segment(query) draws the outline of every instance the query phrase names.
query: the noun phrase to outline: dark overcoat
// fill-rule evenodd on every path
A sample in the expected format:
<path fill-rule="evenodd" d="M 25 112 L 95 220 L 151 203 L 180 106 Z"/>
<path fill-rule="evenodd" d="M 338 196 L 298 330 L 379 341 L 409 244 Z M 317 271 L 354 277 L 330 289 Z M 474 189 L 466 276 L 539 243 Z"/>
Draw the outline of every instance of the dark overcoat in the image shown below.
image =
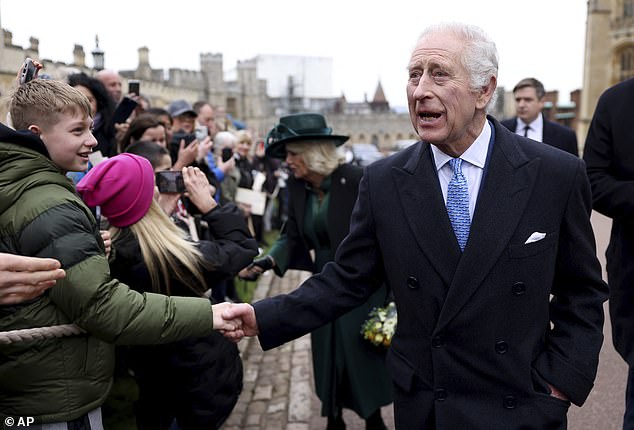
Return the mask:
<path fill-rule="evenodd" d="M 592 189 L 594 209 L 613 219 L 610 239 L 606 254 L 608 281 L 610 288 L 609 303 L 613 342 L 616 349 L 630 366 L 634 366 L 634 122 L 631 115 L 634 110 L 634 79 L 629 79 L 605 91 L 599 100 L 588 133 L 584 150 L 584 157 Z"/>
<path fill-rule="evenodd" d="M 263 348 L 272 348 L 313 329 L 366 299 L 381 282 L 386 280 L 393 291 L 398 311 L 398 328 L 386 360 L 395 384 L 395 417 L 397 429 L 565 429 L 569 403 L 550 396 L 546 381 L 566 394 L 574 404 L 582 405 L 593 386 L 603 335 L 603 303 L 607 297 L 607 287 L 602 280 L 590 219 L 591 197 L 584 163 L 577 157 L 516 135 L 489 116 L 495 136 L 473 217 L 468 243 L 462 254 L 449 221 L 429 144 L 420 142 L 367 168 L 361 181 L 358 200 L 352 215 L 350 233 L 337 250 L 336 259 L 291 294 L 262 300 L 254 305 Z M 545 233 L 541 240 L 527 241 L 534 234 Z"/>

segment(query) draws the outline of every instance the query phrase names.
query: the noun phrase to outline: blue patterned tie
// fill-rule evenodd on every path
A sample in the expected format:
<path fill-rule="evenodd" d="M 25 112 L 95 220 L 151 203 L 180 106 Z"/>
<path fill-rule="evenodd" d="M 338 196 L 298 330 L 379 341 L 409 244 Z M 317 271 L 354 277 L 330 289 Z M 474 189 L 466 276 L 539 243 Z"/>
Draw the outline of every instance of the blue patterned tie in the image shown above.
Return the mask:
<path fill-rule="evenodd" d="M 467 181 L 462 172 L 461 165 L 463 160 L 459 158 L 455 158 L 448 161 L 453 170 L 453 175 L 448 185 L 447 202 L 447 211 L 460 248 L 464 251 L 468 239 L 470 226 L 469 199 Z"/>

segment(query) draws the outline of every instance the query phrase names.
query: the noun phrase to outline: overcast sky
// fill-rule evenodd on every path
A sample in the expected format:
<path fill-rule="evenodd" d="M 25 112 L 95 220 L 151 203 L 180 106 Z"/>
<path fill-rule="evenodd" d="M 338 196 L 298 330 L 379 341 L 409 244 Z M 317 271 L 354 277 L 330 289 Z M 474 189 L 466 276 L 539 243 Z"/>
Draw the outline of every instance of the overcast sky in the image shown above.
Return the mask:
<path fill-rule="evenodd" d="M 362 101 L 366 92 L 371 99 L 379 79 L 392 106 L 405 106 L 406 65 L 417 37 L 426 25 L 443 21 L 463 21 L 481 26 L 496 42 L 500 55 L 499 84 L 510 90 L 521 78 L 532 76 L 542 80 L 547 90 L 560 90 L 560 100 L 567 101 L 569 92 L 582 86 L 587 1 L 581 0 L 538 0 L 520 1 L 496 0 L 447 0 L 437 1 L 413 0 L 391 0 L 381 3 L 355 0 L 324 0 L 318 1 L 292 0 L 214 1 L 196 0 L 156 1 L 30 0 L 0 0 L 0 25 L 13 33 L 13 44 L 27 47 L 30 35 L 39 38 L 40 57 L 71 63 L 74 44 L 84 45 L 87 65 L 91 66 L 95 35 L 99 34 L 100 46 L 106 53 L 106 67 L 118 70 L 136 69 L 138 47 L 147 46 L 150 51 L 150 64 L 154 69 L 175 67 L 199 70 L 199 52 L 223 53 L 225 70 L 234 68 L 237 60 L 245 60 L 260 54 L 281 54 L 331 57 L 333 61 L 333 96 L 344 93 L 349 101 Z"/>

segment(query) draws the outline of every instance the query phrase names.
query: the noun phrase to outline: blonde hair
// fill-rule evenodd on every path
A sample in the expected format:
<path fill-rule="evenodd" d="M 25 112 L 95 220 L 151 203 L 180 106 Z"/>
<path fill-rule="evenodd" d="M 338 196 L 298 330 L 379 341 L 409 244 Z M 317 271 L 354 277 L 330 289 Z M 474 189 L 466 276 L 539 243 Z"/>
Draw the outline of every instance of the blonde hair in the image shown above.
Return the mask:
<path fill-rule="evenodd" d="M 147 213 L 141 220 L 127 228 L 132 232 L 138 241 L 145 264 L 150 274 L 153 292 L 171 294 L 171 287 L 170 278 L 174 278 L 190 288 L 197 294 L 202 295 L 208 289 L 201 269 L 212 269 L 209 264 L 205 262 L 201 253 L 195 245 L 186 238 L 185 232 L 175 225 L 165 214 L 156 201 L 153 200 Z M 123 230 L 112 226 L 111 231 L 113 243 L 117 241 Z M 161 288 L 162 281 L 165 286 L 165 292 Z M 192 282 L 196 283 L 195 287 Z"/>
<path fill-rule="evenodd" d="M 52 80 L 36 79 L 17 88 L 11 97 L 10 106 L 10 112 L 12 123 L 15 129 L 20 130 L 26 129 L 31 125 L 36 125 L 45 129 L 55 125 L 59 120 L 59 115 L 65 113 L 78 114 L 87 117 L 91 116 L 91 107 L 87 97 L 83 93 L 64 82 Z"/>
<path fill-rule="evenodd" d="M 330 175 L 335 169 L 345 161 L 345 156 L 338 149 L 332 140 L 305 140 L 300 142 L 294 142 L 286 144 L 286 149 L 297 154 L 301 155 L 308 169 L 316 173 L 326 176 Z"/>

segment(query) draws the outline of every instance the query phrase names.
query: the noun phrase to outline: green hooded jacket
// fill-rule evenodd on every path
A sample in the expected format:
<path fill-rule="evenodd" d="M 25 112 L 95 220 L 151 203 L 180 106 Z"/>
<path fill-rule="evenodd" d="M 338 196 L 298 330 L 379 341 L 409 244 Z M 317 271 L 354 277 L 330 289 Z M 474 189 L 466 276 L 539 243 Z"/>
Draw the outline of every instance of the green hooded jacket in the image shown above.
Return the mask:
<path fill-rule="evenodd" d="M 94 217 L 75 192 L 73 184 L 51 160 L 41 140 L 31 133 L 15 132 L 0 123 L 0 252 L 58 259 L 67 275 L 40 298 L 18 305 L 0 306 L 0 331 L 5 331 L 73 323 L 84 329 L 86 334 L 58 338 L 24 341 L 0 346 L 0 416 L 33 416 L 40 422 L 57 422 L 75 419 L 100 406 L 105 400 L 111 386 L 114 363 L 114 345 L 153 344 L 172 342 L 187 337 L 201 337 L 211 333 L 213 324 L 211 302 L 201 298 L 171 297 L 150 293 L 140 294 L 111 277 L 104 247 Z"/>

